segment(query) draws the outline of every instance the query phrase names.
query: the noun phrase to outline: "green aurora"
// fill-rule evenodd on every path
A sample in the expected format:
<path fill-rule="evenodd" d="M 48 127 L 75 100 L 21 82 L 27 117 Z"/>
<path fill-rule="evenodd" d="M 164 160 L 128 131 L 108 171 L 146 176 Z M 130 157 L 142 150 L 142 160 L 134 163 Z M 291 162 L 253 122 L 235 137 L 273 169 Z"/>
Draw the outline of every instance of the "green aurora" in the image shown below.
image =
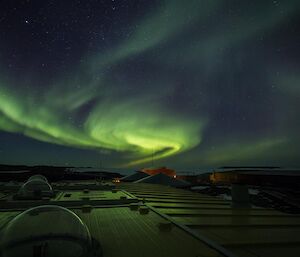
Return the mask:
<path fill-rule="evenodd" d="M 107 149 L 131 153 L 133 160 L 127 164 L 130 165 L 150 161 L 154 152 L 156 159 L 163 158 L 194 147 L 202 141 L 200 136 L 203 124 L 191 120 L 184 117 L 172 117 L 172 115 L 165 114 L 157 106 L 151 106 L 150 100 L 147 107 L 137 111 L 137 106 L 147 104 L 147 102 L 139 102 L 133 101 L 115 105 L 108 103 L 99 103 L 91 112 L 83 123 L 82 128 L 78 128 L 72 124 L 72 119 L 67 119 L 76 115 L 76 110 L 94 97 L 83 92 L 72 94 L 68 94 L 64 102 L 58 97 L 56 102 L 48 102 L 45 98 L 40 105 L 41 99 L 35 99 L 30 96 L 18 96 L 6 90 L 2 86 L 0 94 L 0 108 L 3 115 L 0 117 L 0 128 L 8 132 L 21 133 L 29 137 L 39 140 L 52 143 L 89 149 Z M 146 114 L 147 118 L 143 118 Z"/>
<path fill-rule="evenodd" d="M 41 57 L 28 62 L 24 69 L 11 71 L 7 68 L 9 63 L 3 51 L 9 47 L 6 41 L 2 42 L 0 65 L 0 130 L 20 135 L 47 143 L 68 147 L 95 151 L 100 156 L 118 156 L 105 164 L 111 167 L 140 167 L 150 165 L 152 161 L 165 160 L 156 163 L 163 164 L 171 163 L 177 167 L 184 168 L 232 164 L 254 164 L 256 159 L 258 163 L 292 165 L 300 148 L 294 146 L 300 140 L 297 132 L 300 127 L 298 120 L 299 76 L 288 68 L 289 58 L 282 59 L 282 55 L 274 53 L 267 59 L 270 43 L 277 50 L 277 45 L 272 40 L 280 36 L 283 28 L 299 15 L 299 1 L 255 1 L 250 4 L 212 0 L 202 1 L 156 1 L 140 15 L 128 21 L 120 29 L 122 36 L 115 38 L 111 35 L 110 43 L 82 54 L 79 61 L 69 64 L 66 70 L 61 70 L 45 77 L 39 67 L 45 62 Z M 282 44 L 288 44 L 294 40 L 290 39 Z M 93 166 L 96 160 L 90 160 Z"/>

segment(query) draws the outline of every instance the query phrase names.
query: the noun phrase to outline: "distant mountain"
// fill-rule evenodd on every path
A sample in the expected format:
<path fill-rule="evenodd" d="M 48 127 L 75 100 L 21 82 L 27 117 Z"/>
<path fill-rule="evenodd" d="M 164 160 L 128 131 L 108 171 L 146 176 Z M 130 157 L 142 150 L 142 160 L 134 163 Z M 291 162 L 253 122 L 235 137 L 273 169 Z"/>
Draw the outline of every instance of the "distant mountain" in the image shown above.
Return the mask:
<path fill-rule="evenodd" d="M 89 168 L 79 168 L 67 166 L 63 167 L 64 166 L 48 166 L 40 165 L 36 166 L 18 165 L 12 165 L 0 164 L 0 181 L 8 181 L 12 180 L 23 181 L 27 180 L 31 176 L 37 174 L 41 174 L 47 177 L 48 181 L 68 180 L 72 180 L 81 179 L 79 180 L 88 179 L 86 180 L 95 179 L 110 179 L 118 177 L 119 178 L 123 176 L 120 173 L 105 171 L 88 167 Z"/>

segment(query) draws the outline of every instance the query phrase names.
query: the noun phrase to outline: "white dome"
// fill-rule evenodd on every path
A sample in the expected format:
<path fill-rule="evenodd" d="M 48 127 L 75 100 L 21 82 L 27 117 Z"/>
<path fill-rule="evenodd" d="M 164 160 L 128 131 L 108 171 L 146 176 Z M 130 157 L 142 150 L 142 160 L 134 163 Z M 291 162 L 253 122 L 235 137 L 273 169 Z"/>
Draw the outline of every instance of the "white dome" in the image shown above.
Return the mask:
<path fill-rule="evenodd" d="M 48 182 L 47 178 L 45 176 L 38 174 L 36 175 L 32 175 L 34 176 L 29 177 L 28 181 L 33 180 L 37 180 L 37 179 L 46 181 L 47 182 Z"/>
<path fill-rule="evenodd" d="M 5 227 L 1 243 L 2 253 L 1 257 L 30 257 L 35 256 L 52 257 L 88 257 L 92 248 L 92 242 L 90 234 L 87 227 L 75 213 L 63 207 L 57 206 L 46 205 L 32 208 L 20 214 L 10 221 L 6 228 Z"/>
<path fill-rule="evenodd" d="M 37 193 L 41 195 L 51 195 L 52 193 L 52 188 L 50 184 L 46 181 L 42 179 L 38 178 L 33 179 L 29 180 L 25 183 L 22 186 L 19 192 L 19 195 L 24 196 L 32 196 L 36 194 Z"/>

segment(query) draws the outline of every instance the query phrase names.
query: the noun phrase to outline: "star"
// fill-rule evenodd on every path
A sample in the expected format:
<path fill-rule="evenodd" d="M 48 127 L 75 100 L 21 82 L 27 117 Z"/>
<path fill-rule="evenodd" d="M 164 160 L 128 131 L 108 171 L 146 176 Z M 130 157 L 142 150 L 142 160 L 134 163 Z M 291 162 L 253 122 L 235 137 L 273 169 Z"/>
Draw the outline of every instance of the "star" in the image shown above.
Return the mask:
<path fill-rule="evenodd" d="M 112 153 L 107 162 L 111 165 L 141 167 L 151 165 L 152 160 L 160 160 L 162 164 L 190 168 L 214 166 L 237 159 L 243 164 L 255 164 L 255 157 L 267 164 L 287 163 L 300 165 L 298 154 L 300 150 L 298 115 L 300 104 L 297 100 L 300 77 L 297 73 L 299 50 L 297 32 L 300 28 L 296 21 L 299 15 L 299 1 L 272 0 L 268 1 L 230 1 L 225 5 L 220 1 L 209 1 L 205 4 L 195 0 L 189 5 L 181 1 L 155 1 L 155 6 L 143 1 L 92 0 L 59 1 L 8 1 L 0 6 L 0 140 L 1 144 L 0 163 L 9 160 L 13 162 L 56 162 L 53 157 L 53 149 L 58 151 L 60 163 L 99 164 L 98 152 L 106 150 Z M 23 147 L 24 155 L 20 153 L 19 144 Z M 274 143 L 279 146 L 272 153 Z M 9 145 L 2 147 L 3 140 Z M 216 148 L 211 152 L 210 145 Z"/>

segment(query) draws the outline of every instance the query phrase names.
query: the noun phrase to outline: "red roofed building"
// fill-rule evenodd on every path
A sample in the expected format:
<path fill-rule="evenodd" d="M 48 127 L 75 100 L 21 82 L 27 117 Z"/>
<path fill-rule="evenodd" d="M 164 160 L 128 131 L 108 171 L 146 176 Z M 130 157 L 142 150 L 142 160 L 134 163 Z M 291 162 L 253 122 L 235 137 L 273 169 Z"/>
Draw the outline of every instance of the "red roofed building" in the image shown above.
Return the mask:
<path fill-rule="evenodd" d="M 142 173 L 143 172 L 149 175 L 154 175 L 159 174 L 161 173 L 171 177 L 176 177 L 176 171 L 168 168 L 166 167 L 161 167 L 157 168 L 148 168 L 142 169 Z"/>

